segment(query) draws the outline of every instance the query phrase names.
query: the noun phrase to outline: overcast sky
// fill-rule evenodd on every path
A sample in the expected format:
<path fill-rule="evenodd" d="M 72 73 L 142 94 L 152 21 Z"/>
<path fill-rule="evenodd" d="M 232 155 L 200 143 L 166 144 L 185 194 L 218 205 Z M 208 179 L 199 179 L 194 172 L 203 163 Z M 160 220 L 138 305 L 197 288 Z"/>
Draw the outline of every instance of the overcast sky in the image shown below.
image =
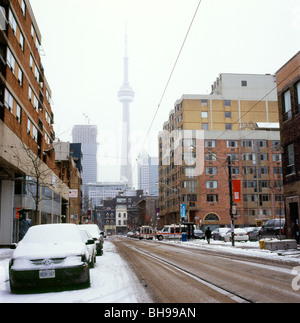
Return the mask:
<path fill-rule="evenodd" d="M 46 76 L 52 91 L 53 107 L 56 135 L 61 141 L 71 141 L 71 132 L 73 125 L 90 123 L 98 126 L 99 138 L 99 181 L 119 181 L 118 165 L 120 154 L 122 106 L 117 97 L 117 92 L 123 82 L 123 66 L 125 27 L 127 25 L 129 61 L 129 82 L 135 92 L 135 100 L 131 105 L 132 159 L 136 159 L 142 146 L 181 46 L 198 4 L 198 0 L 30 0 L 42 37 L 42 45 L 45 54 L 42 58 Z M 209 94 L 213 83 L 220 73 L 229 73 L 274 74 L 286 62 L 300 50 L 300 0 L 202 0 L 199 10 L 166 93 L 163 100 L 144 148 L 153 156 L 157 156 L 157 136 L 175 103 L 184 94 Z"/>

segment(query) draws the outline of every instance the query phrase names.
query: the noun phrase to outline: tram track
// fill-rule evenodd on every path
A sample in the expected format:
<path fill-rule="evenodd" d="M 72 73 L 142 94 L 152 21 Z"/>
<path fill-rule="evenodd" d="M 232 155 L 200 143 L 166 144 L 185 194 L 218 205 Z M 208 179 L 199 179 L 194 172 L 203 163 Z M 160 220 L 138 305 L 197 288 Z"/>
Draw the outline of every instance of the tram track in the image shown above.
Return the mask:
<path fill-rule="evenodd" d="M 134 250 L 151 258 L 161 263 L 162 264 L 169 266 L 171 269 L 176 270 L 203 284 L 219 293 L 224 295 L 230 298 L 235 302 L 240 303 L 254 303 L 253 301 L 242 296 L 236 293 L 234 293 L 220 286 L 219 286 L 212 282 L 210 282 L 190 272 L 185 269 L 181 268 L 177 265 L 171 263 L 161 258 L 139 248 L 134 248 Z M 133 247 L 130 246 L 130 248 L 133 248 Z"/>
<path fill-rule="evenodd" d="M 154 302 L 185 303 L 217 302 L 226 303 L 244 303 L 277 302 L 300 302 L 300 295 L 292 289 L 291 284 L 294 277 L 291 273 L 292 266 L 287 265 L 281 265 L 259 259 L 246 258 L 219 252 L 209 252 L 209 250 L 198 250 L 151 241 L 142 241 L 117 237 L 112 240 L 121 255 L 131 268 L 152 298 Z"/>

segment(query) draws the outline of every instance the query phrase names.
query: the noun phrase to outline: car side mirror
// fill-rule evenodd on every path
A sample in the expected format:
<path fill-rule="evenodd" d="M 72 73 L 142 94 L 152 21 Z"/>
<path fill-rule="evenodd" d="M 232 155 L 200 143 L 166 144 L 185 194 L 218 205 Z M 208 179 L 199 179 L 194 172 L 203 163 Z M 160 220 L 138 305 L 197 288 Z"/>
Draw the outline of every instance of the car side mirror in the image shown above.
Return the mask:
<path fill-rule="evenodd" d="M 15 243 L 14 243 L 10 245 L 10 249 L 16 249 L 17 248 L 17 244 Z"/>

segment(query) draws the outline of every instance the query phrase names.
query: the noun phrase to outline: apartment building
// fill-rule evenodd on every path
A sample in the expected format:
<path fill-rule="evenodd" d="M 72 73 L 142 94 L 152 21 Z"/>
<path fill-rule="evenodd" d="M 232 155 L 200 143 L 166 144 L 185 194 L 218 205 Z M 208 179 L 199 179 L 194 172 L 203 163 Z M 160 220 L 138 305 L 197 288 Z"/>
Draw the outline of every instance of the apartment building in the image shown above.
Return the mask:
<path fill-rule="evenodd" d="M 184 95 L 175 103 L 175 107 L 170 112 L 168 121 L 164 123 L 163 130 L 159 136 L 159 191 L 160 225 L 179 222 L 182 216 L 180 205 L 186 204 L 186 220 L 194 222 L 200 225 L 221 226 L 230 225 L 229 192 L 227 157 L 231 157 L 233 179 L 238 180 L 240 188 L 240 198 L 236 204 L 236 225 L 255 225 L 265 219 L 282 216 L 283 212 L 282 197 L 282 178 L 281 155 L 277 152 L 280 141 L 278 118 L 278 112 L 275 75 L 221 74 L 213 85 L 211 95 Z"/>
<path fill-rule="evenodd" d="M 281 148 L 283 159 L 283 177 L 287 227 L 287 233 L 290 238 L 296 238 L 299 243 L 300 237 L 299 233 L 300 229 L 300 171 L 300 159 L 299 155 L 300 147 L 300 51 L 295 56 L 290 59 L 287 63 L 278 70 L 276 74 L 278 86 L 278 102 L 280 126 L 281 138 Z"/>
<path fill-rule="evenodd" d="M 0 6 L 1 25 L 0 36 L 0 195 L 1 199 L 0 208 L 0 245 L 6 245 L 17 239 L 19 214 L 24 214 L 33 224 L 59 222 L 63 213 L 68 211 L 61 205 L 67 204 L 69 197 L 68 186 L 59 177 L 59 172 L 56 167 L 55 162 L 53 144 L 55 134 L 53 129 L 54 117 L 51 105 L 51 90 L 46 78 L 40 57 L 41 35 L 30 4 L 29 0 L 3 0 Z"/>

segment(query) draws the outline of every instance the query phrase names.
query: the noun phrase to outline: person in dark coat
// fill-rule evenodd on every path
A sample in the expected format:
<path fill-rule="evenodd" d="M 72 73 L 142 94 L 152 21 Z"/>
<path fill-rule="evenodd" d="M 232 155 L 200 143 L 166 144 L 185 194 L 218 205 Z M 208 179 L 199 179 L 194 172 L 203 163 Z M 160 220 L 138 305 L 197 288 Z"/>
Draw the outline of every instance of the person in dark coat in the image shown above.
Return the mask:
<path fill-rule="evenodd" d="M 211 232 L 210 227 L 208 227 L 205 233 L 205 234 L 208 244 L 210 244 Z"/>

